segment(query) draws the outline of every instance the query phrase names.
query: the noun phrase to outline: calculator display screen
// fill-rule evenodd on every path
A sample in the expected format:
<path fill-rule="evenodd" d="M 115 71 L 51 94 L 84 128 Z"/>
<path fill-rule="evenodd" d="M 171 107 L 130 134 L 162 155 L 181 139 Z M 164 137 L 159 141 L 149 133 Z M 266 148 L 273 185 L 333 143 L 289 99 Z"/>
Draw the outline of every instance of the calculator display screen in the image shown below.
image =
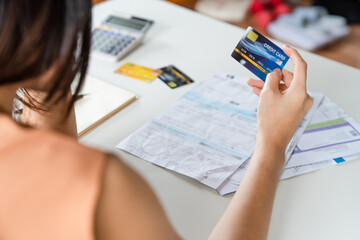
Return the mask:
<path fill-rule="evenodd" d="M 128 19 L 117 17 L 112 16 L 106 21 L 109 23 L 113 24 L 118 25 L 132 29 L 139 30 L 141 30 L 146 24 L 147 23 L 143 23 L 131 20 L 132 19 Z"/>

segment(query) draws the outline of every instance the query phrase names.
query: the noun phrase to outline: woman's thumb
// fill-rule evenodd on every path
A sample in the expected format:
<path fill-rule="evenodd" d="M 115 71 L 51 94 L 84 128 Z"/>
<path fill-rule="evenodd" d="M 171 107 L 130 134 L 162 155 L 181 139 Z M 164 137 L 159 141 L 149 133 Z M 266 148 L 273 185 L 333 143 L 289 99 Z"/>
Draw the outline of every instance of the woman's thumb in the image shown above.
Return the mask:
<path fill-rule="evenodd" d="M 273 91 L 279 91 L 279 85 L 281 81 L 282 77 L 282 71 L 278 68 L 277 68 L 272 71 L 272 72 L 267 75 L 265 83 L 264 89 L 269 89 Z"/>

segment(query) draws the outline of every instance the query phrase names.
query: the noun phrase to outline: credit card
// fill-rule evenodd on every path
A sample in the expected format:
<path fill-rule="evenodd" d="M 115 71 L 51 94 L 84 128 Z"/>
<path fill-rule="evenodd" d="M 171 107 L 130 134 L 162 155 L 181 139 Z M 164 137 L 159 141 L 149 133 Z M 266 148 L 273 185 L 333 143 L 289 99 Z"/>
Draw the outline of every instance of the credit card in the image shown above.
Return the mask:
<path fill-rule="evenodd" d="M 117 73 L 130 77 L 146 82 L 150 82 L 159 76 L 162 72 L 161 70 L 153 69 L 139 65 L 132 63 L 128 62 L 115 71 Z"/>
<path fill-rule="evenodd" d="M 289 58 L 280 47 L 279 47 L 251 27 L 248 27 L 245 34 L 241 39 L 237 45 L 231 56 L 241 64 L 245 67 L 252 72 L 262 80 L 265 81 L 267 74 L 271 72 L 277 68 L 283 69 Z"/>
<path fill-rule="evenodd" d="M 193 81 L 193 80 L 173 65 L 169 65 L 160 69 L 162 72 L 163 73 L 159 76 L 160 80 L 161 80 L 171 88 L 173 89 L 181 86 L 189 84 L 195 81 Z"/>

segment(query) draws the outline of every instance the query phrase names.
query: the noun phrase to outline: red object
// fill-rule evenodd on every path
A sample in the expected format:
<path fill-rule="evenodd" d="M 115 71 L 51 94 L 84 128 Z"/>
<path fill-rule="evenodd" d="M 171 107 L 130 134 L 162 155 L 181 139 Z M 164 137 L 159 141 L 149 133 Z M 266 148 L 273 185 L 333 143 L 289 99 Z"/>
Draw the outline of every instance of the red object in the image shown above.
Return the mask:
<path fill-rule="evenodd" d="M 270 0 L 269 3 L 269 5 L 273 7 L 274 8 L 283 3 L 283 1 L 281 0 Z"/>
<path fill-rule="evenodd" d="M 291 11 L 288 5 L 284 4 L 281 4 L 277 6 L 277 8 L 276 6 L 274 10 L 275 16 L 276 18 L 281 15 L 288 14 L 291 12 Z"/>
<path fill-rule="evenodd" d="M 258 26 L 264 29 L 274 20 L 279 16 L 282 15 L 290 13 L 291 11 L 290 7 L 281 0 L 253 0 L 250 6 L 250 11 L 255 15 L 255 19 Z"/>
<path fill-rule="evenodd" d="M 260 12 L 261 10 L 265 9 L 265 3 L 262 1 L 258 0 L 254 0 L 250 7 L 251 12 L 255 14 L 256 13 Z"/>
<path fill-rule="evenodd" d="M 260 27 L 264 29 L 271 23 L 273 19 L 273 15 L 270 11 L 266 10 L 262 10 L 255 15 L 255 16 L 257 24 Z"/>

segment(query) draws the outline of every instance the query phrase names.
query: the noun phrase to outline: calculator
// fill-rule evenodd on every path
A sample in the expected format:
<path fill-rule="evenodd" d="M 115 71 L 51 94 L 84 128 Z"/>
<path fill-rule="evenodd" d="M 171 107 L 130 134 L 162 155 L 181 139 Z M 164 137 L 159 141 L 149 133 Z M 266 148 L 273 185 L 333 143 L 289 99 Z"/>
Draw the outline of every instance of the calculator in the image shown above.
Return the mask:
<path fill-rule="evenodd" d="M 137 47 L 142 41 L 146 33 L 149 29 L 153 23 L 153 21 L 141 18 L 120 13 L 115 13 L 110 15 L 98 26 L 92 31 L 92 38 L 91 55 L 97 58 L 114 62 L 121 59 Z"/>

